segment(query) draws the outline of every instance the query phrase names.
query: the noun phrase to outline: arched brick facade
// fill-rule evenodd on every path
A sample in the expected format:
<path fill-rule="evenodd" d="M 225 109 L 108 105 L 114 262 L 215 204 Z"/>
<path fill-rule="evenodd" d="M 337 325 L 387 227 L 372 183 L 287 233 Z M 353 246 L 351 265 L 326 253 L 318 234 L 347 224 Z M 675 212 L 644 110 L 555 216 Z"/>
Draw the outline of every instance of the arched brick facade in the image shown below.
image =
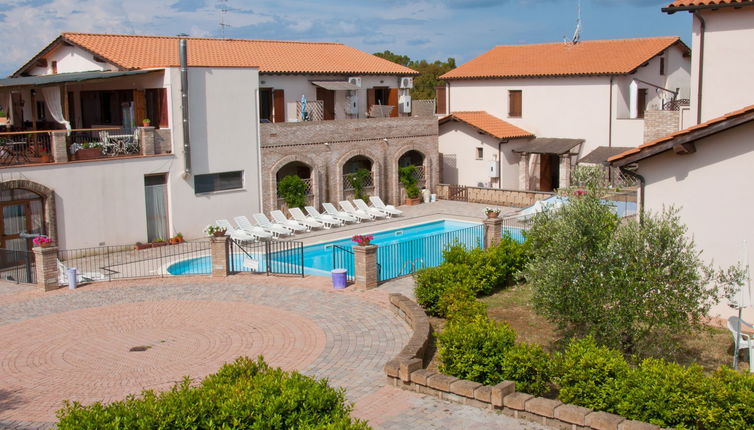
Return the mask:
<path fill-rule="evenodd" d="M 33 192 L 41 196 L 43 200 L 45 230 L 48 237 L 52 238 L 54 242 L 58 243 L 56 208 L 55 195 L 54 190 L 43 185 L 27 180 L 12 180 L 0 182 L 0 190 L 25 189 Z"/>
<path fill-rule="evenodd" d="M 343 166 L 351 159 L 358 156 L 362 156 L 368 159 L 372 162 L 372 172 L 374 188 L 374 194 L 382 196 L 383 185 L 382 166 L 380 162 L 380 154 L 376 151 L 366 148 L 359 148 L 347 152 L 340 156 L 335 166 L 335 181 L 334 185 L 335 197 L 334 201 L 340 201 L 345 199 L 344 189 Z"/>
<path fill-rule="evenodd" d="M 306 165 L 310 168 L 312 181 L 313 205 L 317 208 L 322 202 L 321 198 L 322 192 L 321 179 L 320 179 L 322 167 L 318 161 L 311 157 L 305 154 L 292 154 L 290 155 L 285 155 L 279 158 L 273 163 L 269 169 L 263 172 L 264 208 L 266 212 L 277 209 L 277 172 L 286 165 L 292 162 L 299 162 Z"/>

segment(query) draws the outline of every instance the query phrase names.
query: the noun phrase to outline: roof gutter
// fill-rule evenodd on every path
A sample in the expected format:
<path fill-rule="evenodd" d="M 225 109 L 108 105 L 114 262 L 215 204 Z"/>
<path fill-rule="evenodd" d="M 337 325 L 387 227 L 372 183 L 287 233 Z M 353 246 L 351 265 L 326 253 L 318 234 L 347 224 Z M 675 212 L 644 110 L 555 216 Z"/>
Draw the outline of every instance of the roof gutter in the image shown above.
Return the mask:
<path fill-rule="evenodd" d="M 187 51 L 187 43 L 186 39 L 179 39 L 179 46 L 180 69 L 181 83 L 181 96 L 182 118 L 183 143 L 184 155 L 184 178 L 188 178 L 191 174 L 191 153 L 190 138 L 189 115 L 188 80 Z"/>
<path fill-rule="evenodd" d="M 739 8 L 747 6 L 754 6 L 754 2 L 749 2 L 747 3 L 735 3 L 727 4 L 725 3 L 709 5 L 694 5 L 690 6 L 670 7 L 665 7 L 661 9 L 661 11 L 670 14 L 677 12 L 685 11 L 694 12 L 698 10 L 713 9 L 718 9 L 730 7 Z"/>

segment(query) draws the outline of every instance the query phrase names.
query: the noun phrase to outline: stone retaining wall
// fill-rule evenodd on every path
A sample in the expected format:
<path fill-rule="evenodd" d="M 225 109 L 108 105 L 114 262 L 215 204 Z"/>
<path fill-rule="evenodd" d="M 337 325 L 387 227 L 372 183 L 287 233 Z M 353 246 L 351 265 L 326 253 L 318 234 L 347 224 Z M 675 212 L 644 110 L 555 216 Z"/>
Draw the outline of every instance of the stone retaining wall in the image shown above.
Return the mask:
<path fill-rule="evenodd" d="M 551 197 L 556 194 L 550 192 L 528 191 L 488 188 L 467 187 L 468 202 L 477 203 L 481 203 L 500 206 L 517 207 L 529 207 L 537 201 Z M 445 184 L 440 184 L 436 186 L 436 193 L 439 199 L 449 199 L 449 185 Z"/>
<path fill-rule="evenodd" d="M 405 321 L 413 330 L 413 335 L 400 353 L 385 364 L 384 369 L 387 376 L 388 384 L 405 389 L 472 406 L 500 411 L 507 415 L 566 430 L 660 430 L 659 426 L 632 420 L 628 420 L 620 416 L 553 400 L 515 391 L 515 382 L 505 381 L 493 386 L 486 386 L 476 382 L 461 379 L 424 369 L 425 357 L 431 334 L 431 327 L 427 315 L 417 304 L 401 294 L 393 293 L 389 297 L 393 311 Z"/>

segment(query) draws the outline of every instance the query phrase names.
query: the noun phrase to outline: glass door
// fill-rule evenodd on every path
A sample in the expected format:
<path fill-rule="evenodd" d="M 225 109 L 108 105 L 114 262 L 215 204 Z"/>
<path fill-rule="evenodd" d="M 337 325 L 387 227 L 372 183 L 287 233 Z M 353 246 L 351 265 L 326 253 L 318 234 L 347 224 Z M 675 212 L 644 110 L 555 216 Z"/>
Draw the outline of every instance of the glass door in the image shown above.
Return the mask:
<path fill-rule="evenodd" d="M 158 238 L 166 241 L 169 237 L 168 208 L 167 203 L 167 185 L 166 183 L 167 175 L 164 174 L 160 175 L 155 175 L 145 176 L 145 195 L 148 241 L 151 242 Z"/>

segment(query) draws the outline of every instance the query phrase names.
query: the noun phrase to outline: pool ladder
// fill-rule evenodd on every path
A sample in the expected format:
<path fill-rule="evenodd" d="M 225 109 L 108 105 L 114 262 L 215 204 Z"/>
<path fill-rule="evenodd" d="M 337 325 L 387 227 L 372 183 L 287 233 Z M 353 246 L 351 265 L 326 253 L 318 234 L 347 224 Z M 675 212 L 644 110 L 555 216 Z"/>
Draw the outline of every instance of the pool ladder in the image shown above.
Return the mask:
<path fill-rule="evenodd" d="M 424 260 L 421 258 L 416 258 L 418 259 L 405 261 L 400 271 L 399 276 L 407 275 L 415 272 L 418 266 L 419 270 L 420 269 L 424 268 L 425 264 Z M 408 265 L 412 269 L 408 272 L 405 270 Z"/>

